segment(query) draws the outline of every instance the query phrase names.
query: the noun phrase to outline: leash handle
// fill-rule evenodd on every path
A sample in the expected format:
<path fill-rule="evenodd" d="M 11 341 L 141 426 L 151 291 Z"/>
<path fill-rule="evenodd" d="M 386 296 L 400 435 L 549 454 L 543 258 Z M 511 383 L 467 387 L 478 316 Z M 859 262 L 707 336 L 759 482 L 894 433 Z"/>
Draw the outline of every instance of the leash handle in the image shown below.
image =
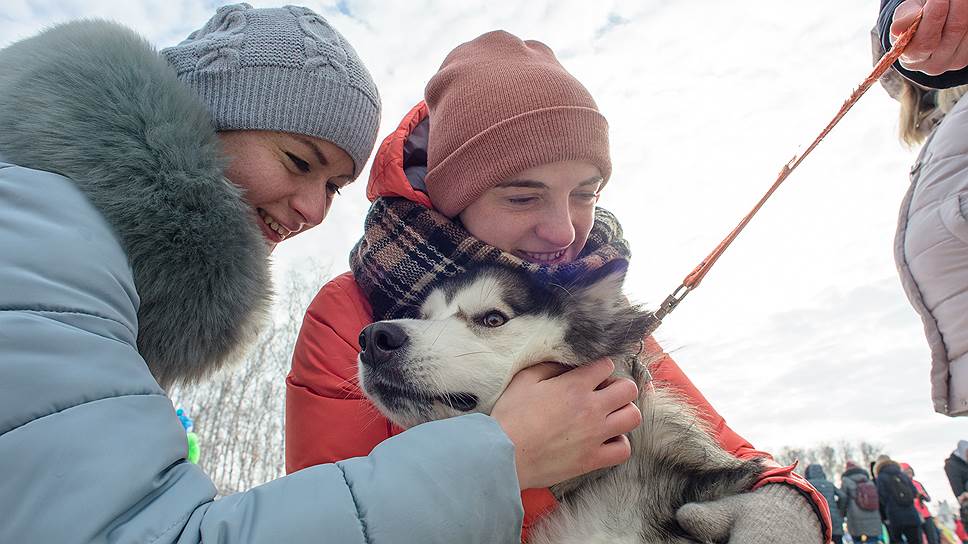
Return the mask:
<path fill-rule="evenodd" d="M 853 92 L 834 117 L 803 153 L 796 155 L 782 167 L 774 183 L 748 214 L 740 222 L 700 264 L 685 278 L 680 286 L 666 298 L 655 312 L 648 333 L 654 332 L 665 317 L 679 305 L 688 293 L 697 288 L 708 272 L 766 202 L 787 178 L 819 144 L 875 82 L 888 70 L 901 55 L 912 39 L 924 12 L 920 12 L 913 23 L 896 41 L 892 47 L 875 66 L 870 74 Z"/>

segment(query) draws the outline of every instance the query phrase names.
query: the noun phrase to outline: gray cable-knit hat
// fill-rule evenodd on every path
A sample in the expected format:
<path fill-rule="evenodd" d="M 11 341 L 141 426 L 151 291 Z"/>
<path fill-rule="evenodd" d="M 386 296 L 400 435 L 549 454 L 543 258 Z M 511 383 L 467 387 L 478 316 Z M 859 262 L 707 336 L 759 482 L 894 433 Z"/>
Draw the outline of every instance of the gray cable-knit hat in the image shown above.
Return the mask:
<path fill-rule="evenodd" d="M 175 69 L 179 78 L 192 88 L 208 106 L 217 130 L 271 130 L 309 135 L 332 142 L 350 154 L 355 164 L 354 176 L 359 174 L 374 146 L 380 119 L 380 97 L 371 76 L 349 43 L 323 18 L 307 8 L 290 6 L 279 8 L 256 9 L 245 3 L 220 7 L 214 17 L 177 46 L 164 49 L 160 52 Z"/>

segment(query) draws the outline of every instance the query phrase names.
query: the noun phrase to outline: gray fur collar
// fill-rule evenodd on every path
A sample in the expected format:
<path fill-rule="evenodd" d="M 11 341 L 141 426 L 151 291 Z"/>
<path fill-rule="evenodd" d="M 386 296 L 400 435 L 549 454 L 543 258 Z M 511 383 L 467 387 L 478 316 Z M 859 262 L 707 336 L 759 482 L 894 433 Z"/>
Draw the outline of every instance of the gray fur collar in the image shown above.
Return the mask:
<path fill-rule="evenodd" d="M 269 289 L 266 247 L 239 189 L 225 181 L 217 138 L 204 105 L 176 78 L 174 72 L 146 41 L 126 28 L 104 21 L 80 21 L 57 26 L 0 51 L 0 155 L 21 166 L 59 173 L 72 179 L 113 226 L 129 259 L 140 298 L 138 348 L 158 382 L 164 386 L 199 379 L 231 359 L 258 332 L 268 307 Z"/>

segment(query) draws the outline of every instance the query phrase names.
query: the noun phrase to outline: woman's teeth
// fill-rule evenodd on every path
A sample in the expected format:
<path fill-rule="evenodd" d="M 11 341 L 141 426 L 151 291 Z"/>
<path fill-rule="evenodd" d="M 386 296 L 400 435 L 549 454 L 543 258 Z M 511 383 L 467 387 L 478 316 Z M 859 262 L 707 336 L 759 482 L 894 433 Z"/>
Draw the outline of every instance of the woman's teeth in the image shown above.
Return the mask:
<path fill-rule="evenodd" d="M 267 226 L 278 234 L 284 239 L 292 233 L 280 224 L 279 224 L 277 220 L 267 212 L 260 208 L 258 212 L 260 216 Z"/>
<path fill-rule="evenodd" d="M 562 250 L 557 252 L 551 253 L 537 253 L 523 252 L 526 257 L 531 260 L 537 262 L 552 262 L 562 257 L 566 250 Z"/>

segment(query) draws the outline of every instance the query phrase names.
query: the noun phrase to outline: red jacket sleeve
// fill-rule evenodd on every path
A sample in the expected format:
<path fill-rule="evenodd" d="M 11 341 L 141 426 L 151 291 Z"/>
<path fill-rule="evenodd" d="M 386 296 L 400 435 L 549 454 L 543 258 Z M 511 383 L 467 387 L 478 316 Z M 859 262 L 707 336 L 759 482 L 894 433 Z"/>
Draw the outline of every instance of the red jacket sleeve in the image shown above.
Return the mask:
<path fill-rule="evenodd" d="M 681 394 L 709 424 L 715 437 L 723 449 L 740 459 L 763 458 L 767 468 L 753 489 L 759 488 L 769 483 L 782 483 L 793 486 L 807 498 L 820 520 L 827 542 L 831 537 L 831 521 L 828 507 L 825 498 L 805 479 L 794 471 L 796 464 L 786 467 L 779 466 L 769 453 L 757 450 L 746 440 L 732 430 L 687 377 L 669 355 L 665 353 L 653 337 L 646 338 L 645 351 L 657 358 L 649 367 L 656 387 L 669 387 Z"/>
<path fill-rule="evenodd" d="M 286 380 L 286 469 L 289 473 L 311 466 L 369 454 L 377 444 L 394 434 L 391 425 L 363 395 L 358 386 L 357 375 L 358 338 L 362 329 L 372 321 L 371 310 L 350 273 L 335 278 L 323 287 L 308 308 L 295 346 L 291 371 Z"/>

